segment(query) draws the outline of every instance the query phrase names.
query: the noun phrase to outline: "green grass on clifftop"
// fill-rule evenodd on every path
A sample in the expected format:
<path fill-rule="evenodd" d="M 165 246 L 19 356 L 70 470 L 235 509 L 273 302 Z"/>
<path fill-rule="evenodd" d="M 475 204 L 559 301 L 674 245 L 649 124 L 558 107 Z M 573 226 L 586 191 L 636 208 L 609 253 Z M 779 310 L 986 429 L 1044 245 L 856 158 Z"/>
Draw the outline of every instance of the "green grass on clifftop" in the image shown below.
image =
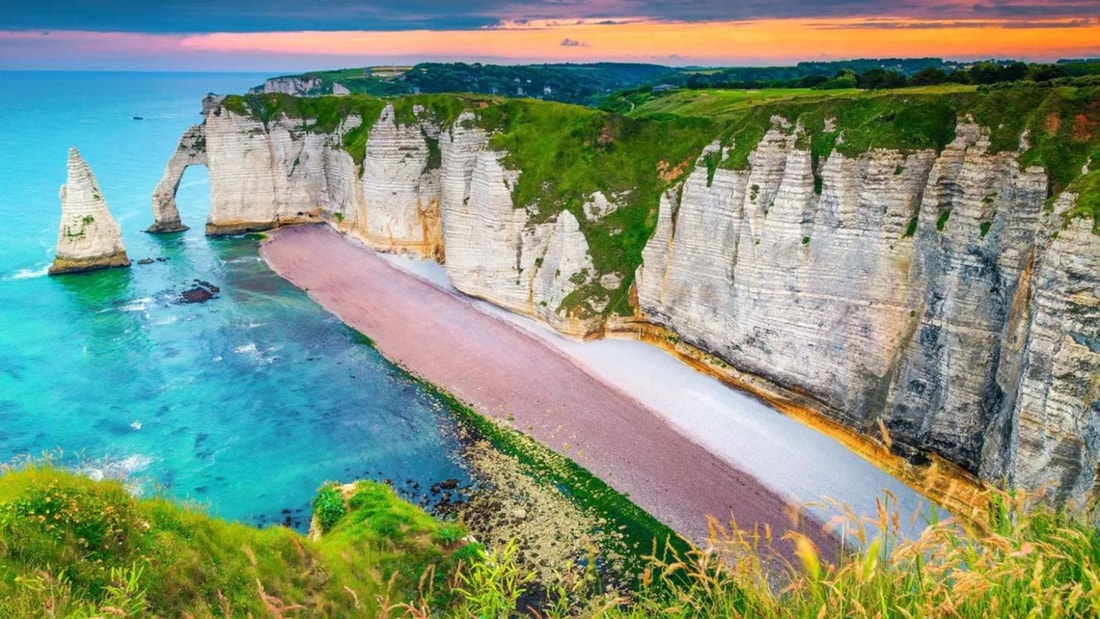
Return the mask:
<path fill-rule="evenodd" d="M 222 102 L 223 107 L 234 114 L 250 116 L 262 122 L 266 127 L 269 122 L 283 116 L 301 120 L 300 130 L 305 132 L 334 133 L 349 117 L 356 116 L 362 120 L 361 124 L 343 134 L 343 148 L 350 154 L 357 164 L 361 165 L 365 157 L 367 136 L 372 125 L 376 122 L 385 106 L 385 102 L 378 98 L 361 95 L 349 96 L 299 97 L 278 93 L 264 94 L 234 95 L 227 96 Z"/>
<path fill-rule="evenodd" d="M 504 165 L 522 172 L 513 191 L 515 205 L 529 209 L 531 223 L 545 221 L 568 209 L 577 219 L 588 243 L 597 273 L 618 273 L 624 278 L 620 287 L 610 293 L 608 312 L 630 315 L 628 292 L 641 259 L 641 251 L 654 230 L 661 193 L 686 177 L 704 148 L 714 137 L 718 128 L 707 119 L 689 118 L 635 119 L 567 105 L 511 100 L 503 103 L 501 118 L 490 145 L 505 152 Z M 608 216 L 589 222 L 583 207 L 597 191 L 622 207 Z M 591 296 L 583 290 L 562 304 L 584 316 L 593 313 L 584 301 Z"/>
<path fill-rule="evenodd" d="M 954 138 L 955 118 L 971 118 L 990 133 L 990 152 L 1012 152 L 1024 145 L 1020 166 L 1039 165 L 1046 169 L 1051 178 L 1050 195 L 1062 193 L 1081 173 L 1082 167 L 1091 157 L 1100 161 L 1100 85 L 1049 85 L 1022 82 L 981 88 L 954 85 L 878 91 L 677 91 L 660 96 L 648 95 L 630 112 L 633 117 L 702 116 L 723 122 L 723 143 L 733 151 L 723 166 L 739 170 L 748 166 L 748 156 L 777 116 L 789 120 L 793 132 L 800 121 L 804 129 L 803 145 L 811 148 L 816 162 L 834 150 L 854 157 L 876 148 L 896 149 L 906 152 L 922 149 L 940 150 Z M 825 120 L 834 119 L 837 132 L 825 132 Z"/>

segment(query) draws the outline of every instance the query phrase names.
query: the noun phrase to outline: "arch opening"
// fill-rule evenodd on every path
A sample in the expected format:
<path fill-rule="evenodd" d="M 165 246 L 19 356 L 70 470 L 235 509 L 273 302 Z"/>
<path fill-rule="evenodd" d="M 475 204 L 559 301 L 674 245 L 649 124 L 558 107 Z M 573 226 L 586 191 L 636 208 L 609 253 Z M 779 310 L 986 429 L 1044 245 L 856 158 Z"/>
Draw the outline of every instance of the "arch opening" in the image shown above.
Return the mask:
<path fill-rule="evenodd" d="M 152 233 L 169 233 L 185 231 L 189 229 L 181 220 L 176 202 L 176 196 L 185 171 L 191 166 L 200 165 L 207 166 L 206 139 L 203 125 L 196 125 L 184 133 L 177 149 L 171 158 L 152 197 L 152 207 L 155 223 L 146 231 Z"/>

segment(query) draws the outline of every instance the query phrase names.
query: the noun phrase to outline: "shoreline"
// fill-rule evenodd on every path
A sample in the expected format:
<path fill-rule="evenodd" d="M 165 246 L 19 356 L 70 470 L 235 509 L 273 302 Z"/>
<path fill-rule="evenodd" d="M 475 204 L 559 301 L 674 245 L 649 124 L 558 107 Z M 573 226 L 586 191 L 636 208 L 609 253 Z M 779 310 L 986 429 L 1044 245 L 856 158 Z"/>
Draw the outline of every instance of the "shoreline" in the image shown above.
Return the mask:
<path fill-rule="evenodd" d="M 823 504 L 826 498 L 848 505 L 860 516 L 877 517 L 877 502 L 888 490 L 896 500 L 896 510 L 903 520 L 917 514 L 927 514 L 933 502 L 916 488 L 841 437 L 797 415 L 795 411 L 752 390 L 732 385 L 705 366 L 661 345 L 658 338 L 629 337 L 621 331 L 609 332 L 601 339 L 577 340 L 554 330 L 535 319 L 465 295 L 453 287 L 442 265 L 423 258 L 379 253 L 379 257 L 398 268 L 464 300 L 482 312 L 509 322 L 560 352 L 585 371 L 632 398 L 662 418 L 667 425 L 736 469 L 746 472 L 791 503 L 825 521 L 838 514 L 833 505 Z M 920 523 L 915 521 L 903 534 L 919 535 Z"/>
<path fill-rule="evenodd" d="M 272 269 L 353 328 L 368 336 L 387 359 L 460 400 L 493 422 L 516 429 L 560 455 L 573 460 L 679 534 L 701 545 L 708 539 L 708 515 L 724 523 L 733 518 L 745 529 L 768 526 L 777 538 L 791 529 L 807 534 L 824 550 L 837 540 L 822 529 L 822 521 L 811 514 L 803 514 L 804 527 L 792 526 L 788 500 L 682 435 L 644 404 L 587 372 L 566 355 L 505 320 L 479 311 L 470 302 L 391 265 L 382 257 L 325 225 L 279 229 L 262 245 L 260 253 Z"/>

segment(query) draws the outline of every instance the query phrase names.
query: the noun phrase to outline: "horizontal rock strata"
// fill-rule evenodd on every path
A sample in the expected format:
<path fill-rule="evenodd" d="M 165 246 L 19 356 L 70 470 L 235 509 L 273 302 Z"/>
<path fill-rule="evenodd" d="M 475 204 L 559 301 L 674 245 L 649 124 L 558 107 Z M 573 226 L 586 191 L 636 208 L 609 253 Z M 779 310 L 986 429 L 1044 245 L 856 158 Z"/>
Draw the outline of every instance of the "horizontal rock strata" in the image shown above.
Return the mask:
<path fill-rule="evenodd" d="M 1077 198 L 1065 192 L 1050 213 L 1045 207 L 1049 179 L 1042 167 L 1020 167 L 1018 152 L 993 152 L 987 129 L 960 118 L 953 141 L 940 151 L 874 149 L 851 157 L 836 151 L 816 159 L 804 142 L 801 127 L 778 117 L 740 170 L 713 168 L 703 158 L 728 156 L 717 143 L 708 148 L 691 171 L 664 193 L 635 278 L 633 321 L 714 358 L 730 368 L 809 403 L 807 407 L 919 466 L 935 455 L 984 480 L 1008 482 L 1080 502 L 1095 495 L 1100 447 L 1100 315 L 1100 239 L 1085 221 L 1061 219 Z M 268 228 L 287 223 L 325 221 L 378 250 L 411 253 L 440 260 L 457 289 L 543 321 L 565 334 L 586 338 L 606 332 L 606 291 L 618 288 L 625 274 L 598 272 L 583 225 L 622 209 L 615 196 L 596 192 L 578 212 L 539 213 L 535 205 L 515 204 L 515 189 L 523 170 L 513 169 L 472 110 L 445 124 L 416 108 L 412 118 L 399 118 L 390 105 L 375 119 L 349 115 L 334 131 L 311 130 L 313 120 L 280 116 L 262 121 L 208 101 L 205 125 L 186 136 L 166 175 L 170 188 L 180 165 L 202 159 L 193 149 L 202 141 L 211 179 L 210 234 Z M 363 123 L 370 124 L 366 152 L 360 165 L 345 151 L 344 138 Z M 172 223 L 172 210 L 164 199 L 156 217 Z M 593 312 L 575 312 L 577 294 Z"/>

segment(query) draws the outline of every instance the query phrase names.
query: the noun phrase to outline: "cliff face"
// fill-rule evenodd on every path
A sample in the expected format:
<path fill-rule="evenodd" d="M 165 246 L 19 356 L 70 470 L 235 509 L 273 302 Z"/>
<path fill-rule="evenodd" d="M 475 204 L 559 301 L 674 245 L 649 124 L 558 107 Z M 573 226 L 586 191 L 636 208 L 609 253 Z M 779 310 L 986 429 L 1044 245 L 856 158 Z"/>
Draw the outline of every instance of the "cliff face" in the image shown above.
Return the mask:
<path fill-rule="evenodd" d="M 875 150 L 855 159 L 834 152 L 821 166 L 822 193 L 815 195 L 810 152 L 794 147 L 796 136 L 772 130 L 752 155 L 750 171 L 717 171 L 709 188 L 706 168 L 696 168 L 678 198 L 673 191 L 662 202 L 656 232 L 646 247 L 637 279 L 640 310 L 652 321 L 672 329 L 691 344 L 792 391 L 813 394 L 837 420 L 865 434 L 876 435 L 882 419 L 897 450 L 918 460 L 921 452 L 937 453 L 985 479 L 1013 478 L 1030 489 L 1052 480 L 1061 488 L 1093 484 L 1096 450 L 1074 426 L 1096 417 L 1096 353 L 1075 343 L 1074 371 L 1053 369 L 1049 349 L 1061 350 L 1088 318 L 1081 305 L 1094 308 L 1097 273 L 1086 274 L 1098 257 L 1100 241 L 1083 221 L 1065 231 L 1073 240 L 1053 244 L 1038 238 L 1048 182 L 1042 167 L 1019 168 L 1014 153 L 991 154 L 980 127 L 960 123 L 955 140 L 940 153 Z M 1067 307 L 1032 315 L 1032 305 L 1047 306 L 1054 300 L 1084 315 L 1077 326 L 1062 325 Z M 1087 300 L 1066 294 L 1066 260 L 1075 267 Z M 1066 396 L 1057 404 L 1031 391 L 1053 389 Z"/>
<path fill-rule="evenodd" d="M 208 100 L 205 124 L 186 132 L 154 196 L 155 231 L 181 226 L 173 196 L 185 166 L 205 162 L 210 171 L 211 211 L 205 230 L 210 235 L 269 229 L 278 225 L 326 221 L 380 251 L 406 252 L 443 261 L 452 280 L 461 291 L 537 317 L 565 333 L 584 336 L 600 326 L 598 318 L 578 319 L 561 308 L 563 299 L 592 278 L 592 262 L 576 219 L 568 211 L 536 225 L 528 225 L 527 211 L 513 207 L 512 188 L 519 174 L 502 166 L 502 154 L 489 148 L 489 133 L 470 125 L 469 114 L 448 128 L 427 118 L 422 108 L 413 112 L 426 118 L 406 124 L 396 121 L 393 106 L 386 106 L 368 128 L 368 147 L 360 166 L 343 147 L 345 137 L 364 123 L 360 116 L 348 116 L 333 132 L 313 131 L 300 119 L 283 116 L 265 122 L 232 112 Z"/>
<path fill-rule="evenodd" d="M 622 151 L 639 158 L 647 146 L 670 152 L 679 143 L 662 129 L 648 138 L 637 125 L 620 132 L 612 120 L 588 117 L 539 140 L 558 140 L 554 170 L 605 165 L 606 191 L 573 176 L 547 177 L 547 169 L 523 168 L 524 162 L 539 162 L 524 143 L 506 141 L 520 130 L 486 122 L 493 110 L 479 104 L 448 116 L 418 105 L 397 110 L 389 103 L 375 116 L 349 112 L 331 129 L 308 117 L 247 114 L 209 103 L 201 138 L 211 177 L 212 205 L 208 233 L 259 229 L 290 222 L 327 221 L 378 250 L 408 252 L 441 260 L 457 289 L 542 320 L 565 334 L 598 336 L 629 290 L 633 315 L 613 320 L 666 328 L 678 341 L 760 381 L 918 464 L 938 455 L 985 480 L 1008 480 L 1028 489 L 1045 488 L 1052 498 L 1083 500 L 1095 494 L 1100 440 L 1100 239 L 1088 220 L 1062 216 L 1078 206 L 1078 194 L 1068 189 L 1047 209 L 1049 178 L 1044 167 L 1025 164 L 1026 134 L 1017 150 L 991 147 L 991 132 L 962 114 L 939 147 L 813 150 L 822 134 L 839 145 L 860 136 L 829 118 L 814 136 L 796 119 L 774 115 L 738 165 L 737 144 L 719 135 L 703 135 L 694 157 L 647 160 L 633 190 L 613 186 Z M 200 137 L 190 131 L 173 161 L 199 162 Z M 569 135 L 595 152 L 586 162 L 562 159 Z M 618 135 L 647 140 L 615 150 Z M 636 205 L 654 186 L 652 213 Z M 366 132 L 361 159 L 351 145 Z"/>
<path fill-rule="evenodd" d="M 306 75 L 304 76 L 287 76 L 267 79 L 261 88 L 253 89 L 257 92 L 268 93 L 279 93 L 297 96 L 317 95 L 324 82 L 319 77 Z"/>
<path fill-rule="evenodd" d="M 111 214 L 94 175 L 75 147 L 71 148 L 68 156 L 66 184 L 60 188 L 61 216 L 55 258 L 48 272 L 53 275 L 117 267 L 128 267 L 130 263 L 122 242 L 120 227 Z"/>

